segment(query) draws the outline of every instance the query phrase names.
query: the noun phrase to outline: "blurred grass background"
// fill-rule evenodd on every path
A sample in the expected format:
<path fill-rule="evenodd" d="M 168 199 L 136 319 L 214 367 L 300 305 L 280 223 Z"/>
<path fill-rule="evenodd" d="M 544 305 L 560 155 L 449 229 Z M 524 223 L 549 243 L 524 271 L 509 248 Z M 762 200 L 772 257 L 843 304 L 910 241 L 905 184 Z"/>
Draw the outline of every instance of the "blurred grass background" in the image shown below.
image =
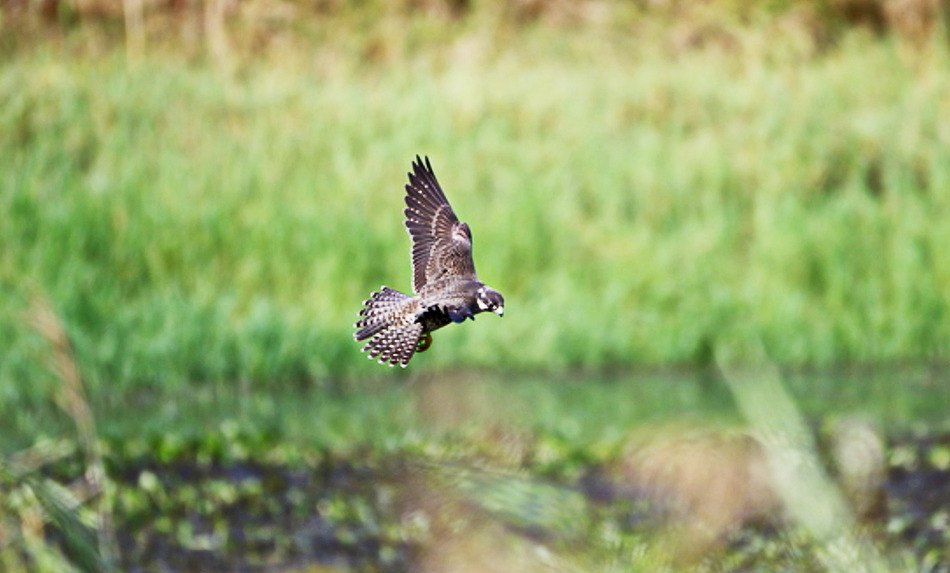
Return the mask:
<path fill-rule="evenodd" d="M 857 411 L 891 434 L 945 428 L 950 386 L 944 383 L 950 332 L 950 90 L 946 6 L 935 0 L 640 1 L 432 0 L 373 1 L 9 0 L 0 11 L 0 452 L 35 446 L 40 463 L 21 453 L 0 457 L 0 525 L 24 539 L 0 538 L 0 566 L 22 571 L 48 558 L 48 570 L 63 570 L 40 514 L 60 515 L 59 531 L 114 533 L 106 517 L 118 520 L 118 556 L 101 540 L 90 570 L 145 560 L 150 542 L 174 534 L 179 552 L 206 550 L 190 509 L 204 481 L 176 485 L 174 473 L 273 464 L 267 471 L 348 472 L 364 462 L 379 480 L 381 453 L 451 462 L 458 448 L 586 492 L 584 473 L 627 462 L 631 428 L 673 419 L 769 422 L 769 400 L 742 410 L 742 385 L 729 386 L 716 356 L 730 356 L 740 370 L 743 348 L 752 347 L 779 366 L 794 399 L 819 432 Z M 473 229 L 479 277 L 506 294 L 506 318 L 438 332 L 434 350 L 416 358 L 408 371 L 388 370 L 366 360 L 350 335 L 361 301 L 381 284 L 409 290 L 409 240 L 400 221 L 405 174 L 416 153 L 428 155 L 457 212 Z M 757 450 L 717 444 L 716 430 L 701 426 L 711 441 L 679 450 L 659 443 L 659 471 L 680 463 L 690 484 L 705 451 L 728 473 L 758 463 Z M 591 553 L 623 551 L 611 570 L 644 563 L 629 517 L 618 510 L 591 532 Z M 871 425 L 875 471 L 946 470 L 947 449 L 936 440 L 911 456 L 915 441 L 887 455 Z M 86 488 L 99 517 L 33 474 L 62 458 L 68 470 L 48 470 L 65 484 L 90 467 L 103 474 Z M 386 510 L 346 491 L 331 509 L 371 522 Z M 299 503 L 293 487 L 265 496 L 338 526 L 320 502 Z M 230 493 L 199 508 L 221 525 L 238 500 Z M 944 540 L 919 542 L 919 566 L 947 559 Z M 918 522 L 897 510 L 884 526 L 895 543 Z M 46 301 L 56 336 L 36 331 L 30 308 Z M 381 536 L 391 557 L 405 551 L 403 528 Z M 216 541 L 243 560 L 243 530 Z M 288 546 L 302 533 L 274 533 L 264 519 L 263 534 Z M 55 440 L 76 433 L 87 461 L 71 460 L 78 448 Z M 771 366 L 749 378 L 781 383 Z M 322 496 L 329 485 L 318 481 L 306 491 Z M 788 417 L 806 433 L 793 404 Z"/>
<path fill-rule="evenodd" d="M 950 238 L 950 75 L 939 10 L 933 14 L 929 36 L 901 35 L 885 12 L 865 22 L 834 3 L 775 3 L 754 9 L 726 2 L 645 5 L 619 2 L 543 3 L 229 3 L 208 5 L 146 4 L 139 27 L 130 27 L 119 5 L 59 2 L 6 10 L 0 76 L 0 287 L 0 393 L 6 406 L 42 393 L 36 346 L 20 316 L 33 292 L 47 292 L 75 340 L 77 356 L 92 385 L 121 391 L 143 387 L 181 388 L 213 381 L 319 385 L 380 372 L 359 353 L 349 333 L 361 300 L 380 284 L 409 288 L 408 241 L 401 224 L 401 190 L 411 157 L 427 153 L 461 217 L 472 225 L 479 276 L 507 295 L 507 317 L 440 333 L 435 350 L 413 364 L 415 370 L 469 368 L 545 372 L 709 363 L 713 348 L 736 332 L 758 334 L 778 363 L 793 366 L 944 360 L 950 340 L 950 259 L 942 254 Z"/>

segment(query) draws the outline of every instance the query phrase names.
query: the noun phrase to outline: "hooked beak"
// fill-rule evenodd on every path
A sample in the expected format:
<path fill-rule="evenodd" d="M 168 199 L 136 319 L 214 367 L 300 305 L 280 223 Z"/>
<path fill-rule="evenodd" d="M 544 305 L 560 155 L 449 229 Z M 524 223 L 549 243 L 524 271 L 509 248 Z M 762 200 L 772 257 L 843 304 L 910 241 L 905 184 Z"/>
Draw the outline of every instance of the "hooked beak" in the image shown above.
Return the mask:
<path fill-rule="evenodd" d="M 503 316 L 504 314 L 504 308 L 503 306 L 499 306 L 493 311 L 499 316 Z"/>

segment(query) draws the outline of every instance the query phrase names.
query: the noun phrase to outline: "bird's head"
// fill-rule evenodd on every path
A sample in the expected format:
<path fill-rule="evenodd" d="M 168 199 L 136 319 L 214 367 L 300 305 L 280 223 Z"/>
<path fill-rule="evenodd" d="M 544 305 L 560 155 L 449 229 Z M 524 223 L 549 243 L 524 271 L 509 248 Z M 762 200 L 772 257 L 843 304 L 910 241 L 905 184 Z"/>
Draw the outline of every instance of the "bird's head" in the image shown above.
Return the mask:
<path fill-rule="evenodd" d="M 499 292 L 487 286 L 483 285 L 478 290 L 476 294 L 476 299 L 478 307 L 480 311 L 490 311 L 502 317 L 504 313 L 504 298 Z"/>

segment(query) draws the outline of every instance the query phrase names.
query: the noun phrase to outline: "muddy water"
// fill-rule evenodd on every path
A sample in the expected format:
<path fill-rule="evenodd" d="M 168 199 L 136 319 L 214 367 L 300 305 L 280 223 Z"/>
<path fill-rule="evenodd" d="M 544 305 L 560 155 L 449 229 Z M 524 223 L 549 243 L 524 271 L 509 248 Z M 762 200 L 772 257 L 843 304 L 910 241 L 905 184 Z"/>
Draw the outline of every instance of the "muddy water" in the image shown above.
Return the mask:
<path fill-rule="evenodd" d="M 297 467 L 251 463 L 202 464 L 182 460 L 168 465 L 142 461 L 125 466 L 117 477 L 119 489 L 148 490 L 140 505 L 118 502 L 119 537 L 126 571 L 248 571 L 324 567 L 313 571 L 429 571 L 452 562 L 485 555 L 486 547 L 502 547 L 508 563 L 531 571 L 511 544 L 513 539 L 583 550 L 586 535 L 604 528 L 605 523 L 570 524 L 572 511 L 587 520 L 609 522 L 613 528 L 649 531 L 663 526 L 667 508 L 645 491 L 631 492 L 602 464 L 574 476 L 539 476 L 493 468 L 483 459 L 470 462 L 434 462 L 417 453 L 374 455 L 365 452 L 347 457 L 324 455 L 318 462 Z M 893 437 L 886 446 L 890 458 L 882 491 L 882 506 L 865 517 L 864 523 L 876 531 L 886 546 L 906 548 L 939 560 L 947 558 L 946 510 L 950 505 L 950 435 Z M 753 535 L 766 539 L 779 536 L 777 523 L 763 529 L 760 522 L 749 522 L 725 535 L 717 551 L 729 551 L 729 544 Z M 537 499 L 525 501 L 525 488 L 530 488 Z M 564 515 L 557 515 L 557 504 L 565 505 Z"/>

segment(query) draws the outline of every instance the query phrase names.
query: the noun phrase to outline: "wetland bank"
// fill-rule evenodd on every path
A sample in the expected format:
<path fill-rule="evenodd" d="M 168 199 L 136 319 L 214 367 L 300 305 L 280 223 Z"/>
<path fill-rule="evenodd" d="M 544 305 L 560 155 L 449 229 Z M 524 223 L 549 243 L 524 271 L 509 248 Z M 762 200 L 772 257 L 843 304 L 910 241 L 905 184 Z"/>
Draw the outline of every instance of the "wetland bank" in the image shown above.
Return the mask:
<path fill-rule="evenodd" d="M 157 396 L 141 397 L 136 409 L 101 407 L 99 429 L 112 486 L 113 510 L 122 571 L 465 571 L 464 566 L 511 567 L 529 571 L 556 565 L 568 571 L 662 567 L 689 570 L 822 567 L 822 547 L 781 510 L 772 484 L 749 479 L 762 462 L 754 435 L 723 385 L 710 385 L 709 374 L 691 375 L 682 372 L 604 377 L 514 377 L 418 375 L 398 383 L 370 378 L 328 400 L 325 391 L 287 391 L 241 397 L 231 392 L 197 392 L 188 403 Z M 939 525 L 950 497 L 950 436 L 945 421 L 946 385 L 934 395 L 932 387 L 944 374 L 929 370 L 789 376 L 787 383 L 818 443 L 817 456 L 858 517 L 858 530 L 888 555 L 887 568 L 904 568 L 915 562 L 939 565 L 948 560 L 946 529 Z M 82 481 L 84 465 L 75 444 L 43 439 L 32 450 L 57 452 L 39 472 L 63 485 Z M 848 439 L 845 456 L 835 450 L 840 428 L 857 423 L 859 439 Z M 839 464 L 848 456 L 877 465 L 853 470 Z M 678 532 L 693 522 L 707 523 L 712 533 Z M 670 561 L 665 549 L 676 538 L 683 561 Z M 862 381 L 883 394 L 854 390 Z M 899 401 L 890 393 L 898 380 L 903 388 Z M 854 488 L 855 476 L 868 482 Z"/>

